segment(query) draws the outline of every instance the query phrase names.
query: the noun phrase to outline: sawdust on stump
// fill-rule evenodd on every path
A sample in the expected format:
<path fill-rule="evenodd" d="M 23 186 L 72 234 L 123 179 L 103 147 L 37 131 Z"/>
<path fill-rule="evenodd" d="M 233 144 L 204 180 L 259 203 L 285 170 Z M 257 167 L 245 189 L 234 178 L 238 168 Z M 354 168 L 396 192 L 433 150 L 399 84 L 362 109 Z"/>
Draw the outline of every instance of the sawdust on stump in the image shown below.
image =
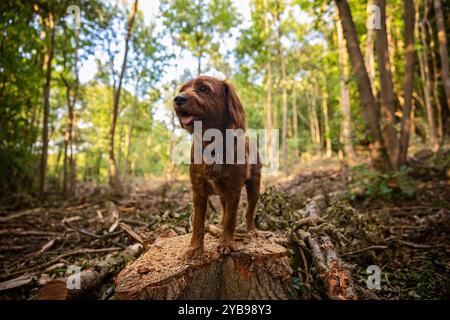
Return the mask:
<path fill-rule="evenodd" d="M 204 252 L 202 256 L 189 262 L 183 261 L 183 255 L 189 244 L 191 234 L 163 239 L 154 244 L 145 254 L 122 270 L 116 279 L 115 299 L 287 299 L 292 297 L 291 282 L 291 276 L 292 270 L 290 266 L 286 248 L 278 244 L 284 240 L 271 232 L 261 235 L 235 242 L 236 250 L 227 256 L 221 256 L 217 251 L 219 239 L 209 234 L 205 236 Z"/>

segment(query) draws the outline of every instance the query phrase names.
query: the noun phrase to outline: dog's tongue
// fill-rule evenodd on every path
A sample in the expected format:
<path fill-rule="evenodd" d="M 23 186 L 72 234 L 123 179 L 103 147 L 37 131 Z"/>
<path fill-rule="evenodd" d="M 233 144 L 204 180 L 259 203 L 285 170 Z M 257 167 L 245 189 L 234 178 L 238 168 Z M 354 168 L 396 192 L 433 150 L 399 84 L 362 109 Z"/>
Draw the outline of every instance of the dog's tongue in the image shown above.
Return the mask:
<path fill-rule="evenodd" d="M 192 121 L 193 123 L 194 117 L 194 116 L 185 116 L 181 118 L 181 121 L 183 125 L 189 125 Z"/>

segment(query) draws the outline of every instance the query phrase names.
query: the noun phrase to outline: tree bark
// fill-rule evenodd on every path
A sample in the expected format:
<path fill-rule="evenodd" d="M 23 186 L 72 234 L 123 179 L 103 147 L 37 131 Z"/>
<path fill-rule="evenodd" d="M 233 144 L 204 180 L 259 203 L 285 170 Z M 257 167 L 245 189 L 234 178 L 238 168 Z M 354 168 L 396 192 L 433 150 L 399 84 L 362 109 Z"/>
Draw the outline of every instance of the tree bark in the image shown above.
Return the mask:
<path fill-rule="evenodd" d="M 75 51 L 74 66 L 75 84 L 73 88 L 65 77 L 61 73 L 61 78 L 66 88 L 66 95 L 68 111 L 68 118 L 66 127 L 66 131 L 64 139 L 63 181 L 63 194 L 67 196 L 72 193 L 75 189 L 68 188 L 69 182 L 69 178 L 68 167 L 73 168 L 71 164 L 71 160 L 73 159 L 73 142 L 72 135 L 73 137 L 74 119 L 74 108 L 77 100 L 79 83 L 78 66 L 79 33 L 77 30 L 75 33 Z M 67 70 L 67 59 L 66 54 L 63 48 L 64 65 L 64 69 Z M 70 159 L 68 156 L 69 147 L 70 149 Z"/>
<path fill-rule="evenodd" d="M 371 137 L 370 150 L 371 148 L 371 158 L 375 166 L 384 165 L 383 152 L 383 142 L 379 124 L 379 117 L 377 112 L 377 108 L 370 81 L 364 62 L 358 40 L 355 27 L 349 6 L 347 0 L 335 0 L 338 10 L 343 29 L 343 33 L 346 40 L 347 49 L 350 57 L 360 96 L 362 110 L 362 114 Z"/>
<path fill-rule="evenodd" d="M 365 63 L 368 73 L 371 85 L 372 91 L 374 96 L 376 96 L 375 75 L 376 77 L 375 70 L 374 45 L 375 45 L 375 30 L 372 28 L 367 28 L 367 35 L 365 53 Z M 375 0 L 369 0 L 368 5 L 375 5 Z M 367 24 L 369 27 L 370 20 L 371 18 L 369 14 Z"/>
<path fill-rule="evenodd" d="M 345 266 L 337 253 L 331 238 L 326 233 L 319 235 L 314 235 L 308 236 L 307 240 L 310 247 L 310 252 L 318 273 L 318 278 L 321 279 L 328 298 L 334 300 L 356 300 L 357 298 L 356 291 L 350 271 Z M 317 221 L 320 217 L 320 210 L 316 200 L 311 200 L 305 207 L 304 211 L 309 219 L 313 219 Z"/>
<path fill-rule="evenodd" d="M 438 38 L 440 50 L 441 66 L 441 75 L 446 96 L 447 107 L 450 112 L 450 86 L 449 67 L 448 48 L 446 32 L 443 12 L 441 0 L 434 0 L 434 7 L 435 11 L 436 23 L 438 30 Z M 447 24 L 448 22 L 448 16 L 447 18 Z"/>
<path fill-rule="evenodd" d="M 243 240 L 236 240 L 236 251 L 226 256 L 221 256 L 217 251 L 219 239 L 207 233 L 205 237 L 205 251 L 202 256 L 195 260 L 186 263 L 182 257 L 189 244 L 190 234 L 160 240 L 137 260 L 123 269 L 116 278 L 115 299 L 151 300 L 200 299 L 234 299 L 251 300 L 258 299 L 283 300 L 295 297 L 290 285 L 290 280 L 292 271 L 286 249 L 274 241 L 274 233 L 267 237 L 259 236 Z"/>
<path fill-rule="evenodd" d="M 326 84 L 322 99 L 322 106 L 324 125 L 325 128 L 324 133 L 326 149 L 326 155 L 327 159 L 332 157 L 332 152 L 331 135 L 329 121 L 328 97 L 328 94 Z"/>
<path fill-rule="evenodd" d="M 84 270 L 79 273 L 80 284 L 79 288 L 67 284 L 72 284 L 70 276 L 52 280 L 42 286 L 37 293 L 36 300 L 74 300 L 81 299 L 93 293 L 94 290 L 101 284 L 103 280 L 122 264 L 123 262 L 135 257 L 141 253 L 143 248 L 140 244 L 129 245 L 123 252 L 108 254 L 105 259 L 97 263 L 96 267 Z"/>
<path fill-rule="evenodd" d="M 287 81 L 286 72 L 285 59 L 283 47 L 281 40 L 282 36 L 281 23 L 281 18 L 280 5 L 281 4 L 277 3 L 277 11 L 278 33 L 278 49 L 280 62 L 281 76 L 280 82 L 282 91 L 282 165 L 284 173 L 287 174 L 287 120 L 287 103 L 288 105 L 287 96 Z"/>
<path fill-rule="evenodd" d="M 264 154 L 267 154 L 271 148 L 270 149 L 271 141 L 271 135 L 270 133 L 272 129 L 272 69 L 271 65 L 270 42 L 270 36 L 271 34 L 268 17 L 268 7 L 267 0 L 263 0 L 264 27 L 264 34 L 268 45 L 266 49 L 266 68 L 264 85 L 265 97 L 265 113 L 266 117 L 265 122 L 267 133 L 265 141 L 265 150 Z"/>
<path fill-rule="evenodd" d="M 298 122 L 297 103 L 297 90 L 295 82 L 293 85 L 292 94 L 292 102 L 293 126 L 293 136 L 295 141 L 296 149 L 298 146 L 298 141 L 297 143 L 298 137 Z"/>
<path fill-rule="evenodd" d="M 422 45 L 422 49 L 419 54 L 420 62 L 420 66 L 421 76 L 424 82 L 424 90 L 425 104 L 427 116 L 429 131 L 429 139 L 432 145 L 433 150 L 438 150 L 437 135 L 435 121 L 435 117 L 433 107 L 433 99 L 431 85 L 430 73 L 428 59 L 428 46 L 426 32 L 426 24 L 428 19 L 429 7 L 428 2 L 429 1 L 425 0 L 424 7 L 424 15 L 421 22 L 419 27 L 420 31 L 420 37 Z"/>
<path fill-rule="evenodd" d="M 386 5 L 384 5 L 384 14 L 382 12 L 384 16 L 384 20 L 382 16 L 381 20 L 382 25 L 383 25 L 383 21 L 385 21 L 386 29 L 385 27 L 386 34 L 388 53 L 390 67 L 390 71 L 391 75 L 395 74 L 395 55 L 396 47 L 401 47 L 401 41 L 398 41 L 397 44 L 394 44 L 392 33 L 392 17 L 386 15 Z"/>
<path fill-rule="evenodd" d="M 114 145 L 115 131 L 117 121 L 119 104 L 123 78 L 126 70 L 128 50 L 129 50 L 129 41 L 131 37 L 131 32 L 137 11 L 138 7 L 138 0 L 135 0 L 134 3 L 130 18 L 127 24 L 127 31 L 125 41 L 125 49 L 120 76 L 119 75 L 119 80 L 114 92 L 113 107 L 113 115 L 112 117 L 109 135 L 109 180 L 110 186 L 121 195 L 123 191 L 118 172 L 116 164 Z"/>
<path fill-rule="evenodd" d="M 402 115 L 400 144 L 398 167 L 406 163 L 408 147 L 409 146 L 411 127 L 411 113 L 413 100 L 414 78 L 414 15 L 415 17 L 414 8 L 414 0 L 404 0 L 404 17 L 405 29 L 404 33 L 405 43 L 405 72 L 403 84 L 403 101 L 404 99 Z"/>
<path fill-rule="evenodd" d="M 318 155 L 321 151 L 321 146 L 320 131 L 319 122 L 318 122 L 316 106 L 317 102 L 317 94 L 315 84 L 313 84 L 313 86 L 311 90 L 310 99 L 310 110 L 309 114 L 310 118 L 310 126 L 311 140 L 313 144 L 313 148 Z"/>
<path fill-rule="evenodd" d="M 66 87 L 66 95 L 68 110 L 68 117 L 66 126 L 66 130 L 64 138 L 64 148 L 63 171 L 63 195 L 67 196 L 68 194 L 68 151 L 72 138 L 73 113 L 73 107 L 71 99 L 71 89 L 69 84 L 65 78 L 61 75 Z"/>
<path fill-rule="evenodd" d="M 43 92 L 43 115 L 42 150 L 40 166 L 39 187 L 39 193 L 42 198 L 45 193 L 46 173 L 47 169 L 48 147 L 48 142 L 49 136 L 48 127 L 50 103 L 49 99 L 50 97 L 51 71 L 52 73 L 52 62 L 54 54 L 55 42 L 55 24 L 53 12 L 49 9 L 48 18 L 49 19 L 50 41 L 49 46 L 45 55 L 46 65 L 46 77 Z"/>
<path fill-rule="evenodd" d="M 137 100 L 137 95 L 135 98 L 135 104 L 133 107 L 131 117 L 131 121 L 126 137 L 125 146 L 126 152 L 125 156 L 123 173 L 124 179 L 128 179 L 127 178 L 129 174 L 129 158 L 131 151 L 132 138 L 135 124 L 136 120 L 136 116 Z"/>
<path fill-rule="evenodd" d="M 380 12 L 381 28 L 376 31 L 378 66 L 379 67 L 380 81 L 381 129 L 383 136 L 387 153 L 390 161 L 390 164 L 393 169 L 397 169 L 399 147 L 398 149 L 398 140 L 395 125 L 395 114 L 394 97 L 392 75 L 391 70 L 391 66 L 386 28 L 386 5 L 385 0 L 375 0 L 375 4 L 380 8 Z"/>
<path fill-rule="evenodd" d="M 442 106 L 439 93 L 439 72 L 437 64 L 436 54 L 435 53 L 436 49 L 433 32 L 433 29 L 428 20 L 427 23 L 427 27 L 429 34 L 430 49 L 431 63 L 433 71 L 433 94 L 435 98 L 436 109 L 437 131 L 437 140 L 440 145 L 443 139 L 443 127 Z"/>
<path fill-rule="evenodd" d="M 340 101 L 341 111 L 343 116 L 342 127 L 342 136 L 344 147 L 344 151 L 346 155 L 350 162 L 354 159 L 355 155 L 352 143 L 351 132 L 351 115 L 350 94 L 347 82 L 348 82 L 349 73 L 348 68 L 348 58 L 347 53 L 345 49 L 345 40 L 343 34 L 342 25 L 339 18 L 336 23 L 337 30 L 338 44 L 339 63 L 341 67 L 340 74 Z M 373 58 L 373 52 L 372 54 L 372 60 Z"/>
<path fill-rule="evenodd" d="M 72 137 L 70 145 L 70 159 L 69 157 L 71 171 L 70 169 L 70 187 L 71 193 L 75 193 L 76 191 L 76 176 L 77 170 L 76 161 L 77 159 L 76 154 L 74 151 L 74 144 L 75 146 L 78 140 L 77 119 L 77 115 L 74 109 L 73 116 L 72 133 Z M 76 83 L 79 83 L 78 79 Z"/>

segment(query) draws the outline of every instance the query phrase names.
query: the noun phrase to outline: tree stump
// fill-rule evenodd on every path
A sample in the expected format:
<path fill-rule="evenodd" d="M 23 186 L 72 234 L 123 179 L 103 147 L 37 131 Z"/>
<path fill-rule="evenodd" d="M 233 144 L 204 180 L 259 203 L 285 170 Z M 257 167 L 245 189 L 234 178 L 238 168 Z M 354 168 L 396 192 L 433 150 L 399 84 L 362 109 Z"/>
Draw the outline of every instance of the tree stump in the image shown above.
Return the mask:
<path fill-rule="evenodd" d="M 124 268 L 119 274 L 116 279 L 115 299 L 157 300 L 188 299 L 286 299 L 293 298 L 294 294 L 291 288 L 291 276 L 292 272 L 287 255 L 287 249 L 281 245 L 283 238 L 272 233 L 265 233 L 251 238 L 236 240 L 236 251 L 222 257 L 217 251 L 219 239 L 209 234 L 205 234 L 205 250 L 202 256 L 189 262 L 184 261 L 182 257 L 189 244 L 190 234 L 160 240 L 152 245 L 147 252 L 138 259 Z"/>

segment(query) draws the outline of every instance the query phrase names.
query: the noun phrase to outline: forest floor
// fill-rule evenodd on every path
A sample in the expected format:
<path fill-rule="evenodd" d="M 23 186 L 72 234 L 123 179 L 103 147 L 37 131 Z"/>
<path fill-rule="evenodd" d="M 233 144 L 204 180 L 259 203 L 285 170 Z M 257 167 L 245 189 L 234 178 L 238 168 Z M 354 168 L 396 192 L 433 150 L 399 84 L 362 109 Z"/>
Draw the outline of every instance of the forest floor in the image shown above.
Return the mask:
<path fill-rule="evenodd" d="M 324 195 L 328 205 L 321 216 L 327 221 L 329 232 L 341 258 L 351 270 L 355 281 L 361 288 L 366 287 L 367 267 L 375 264 L 381 268 L 381 290 L 364 290 L 360 297 L 366 299 L 450 299 L 450 194 L 448 169 L 428 166 L 403 171 L 395 177 L 376 174 L 362 165 L 348 170 L 336 160 L 322 159 L 300 166 L 287 177 L 265 177 L 257 219 L 257 228 L 287 233 L 289 217 L 303 208 L 309 199 L 319 195 Z M 137 241 L 129 238 L 119 225 L 119 221 L 131 227 L 149 242 L 166 233 L 181 234 L 189 233 L 189 217 L 192 211 L 189 183 L 187 179 L 169 183 L 161 179 L 137 181 L 130 185 L 128 196 L 118 199 L 110 195 L 107 188 L 86 184 L 80 185 L 76 197 L 64 199 L 57 195 L 51 196 L 42 204 L 32 198 L 16 195 L 17 199 L 3 199 L 0 209 L 0 299 L 34 299 L 39 287 L 54 278 L 65 276 L 69 266 L 76 265 L 85 269 L 94 266 L 112 252 L 119 252 Z M 115 267 L 95 290 L 87 294 L 84 298 L 111 299 L 114 293 L 113 279 L 127 261 Z M 293 282 L 301 298 L 323 298 L 317 286 L 300 284 Z M 218 200 L 213 198 L 209 206 L 210 221 L 218 223 Z M 298 267 L 293 254 L 294 280 L 298 280 L 299 273 L 308 271 Z M 336 200 L 327 196 L 336 192 L 341 194 Z M 240 212 L 242 213 L 246 204 L 243 196 Z"/>

